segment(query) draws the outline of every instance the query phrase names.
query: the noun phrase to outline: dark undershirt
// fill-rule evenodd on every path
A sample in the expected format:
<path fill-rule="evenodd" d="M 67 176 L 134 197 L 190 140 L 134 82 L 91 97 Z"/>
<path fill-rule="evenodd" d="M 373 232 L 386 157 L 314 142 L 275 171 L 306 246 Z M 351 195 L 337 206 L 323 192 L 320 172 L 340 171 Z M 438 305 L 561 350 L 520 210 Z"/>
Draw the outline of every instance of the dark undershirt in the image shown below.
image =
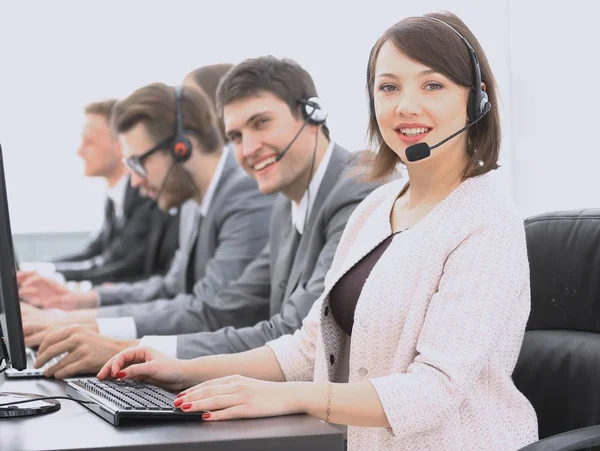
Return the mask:
<path fill-rule="evenodd" d="M 367 279 L 375 265 L 390 245 L 397 232 L 389 236 L 342 276 L 333 287 L 329 295 L 329 304 L 333 317 L 341 328 L 346 334 L 351 335 L 353 327 L 355 308 L 362 290 Z"/>

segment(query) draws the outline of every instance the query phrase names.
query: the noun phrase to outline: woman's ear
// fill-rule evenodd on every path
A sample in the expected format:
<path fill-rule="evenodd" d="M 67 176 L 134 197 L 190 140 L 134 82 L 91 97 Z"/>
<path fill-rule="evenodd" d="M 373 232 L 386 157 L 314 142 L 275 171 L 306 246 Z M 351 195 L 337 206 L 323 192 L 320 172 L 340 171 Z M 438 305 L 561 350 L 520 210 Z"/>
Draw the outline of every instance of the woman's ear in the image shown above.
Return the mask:
<path fill-rule="evenodd" d="M 485 93 L 486 91 L 486 86 L 484 82 L 482 82 L 481 84 L 481 88 Z"/>

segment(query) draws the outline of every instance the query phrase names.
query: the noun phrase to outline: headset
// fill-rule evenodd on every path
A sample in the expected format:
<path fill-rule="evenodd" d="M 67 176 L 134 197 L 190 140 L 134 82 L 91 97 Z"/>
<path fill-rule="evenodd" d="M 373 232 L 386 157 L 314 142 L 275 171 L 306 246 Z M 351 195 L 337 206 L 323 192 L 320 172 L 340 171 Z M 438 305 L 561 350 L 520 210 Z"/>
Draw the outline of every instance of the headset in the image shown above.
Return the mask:
<path fill-rule="evenodd" d="M 429 16 L 419 16 L 421 18 L 437 22 L 447 27 L 455 33 L 464 44 L 467 49 L 471 61 L 473 86 L 469 95 L 467 107 L 467 116 L 470 122 L 474 122 L 489 112 L 492 106 L 489 100 L 487 93 L 483 90 L 481 72 L 479 61 L 477 56 L 473 48 L 464 36 L 458 32 L 455 28 L 440 19 Z M 372 88 L 369 83 L 368 89 L 371 95 L 371 99 L 369 106 L 371 116 L 375 118 L 375 114 Z"/>
<path fill-rule="evenodd" d="M 326 110 L 324 109 L 322 101 L 317 97 L 314 96 L 307 99 L 301 99 L 297 102 L 302 105 L 301 111 L 305 121 L 314 125 L 320 125 L 324 124 L 327 118 L 328 114 Z"/>
<path fill-rule="evenodd" d="M 481 72 L 479 61 L 473 48 L 465 37 L 464 37 L 453 27 L 447 23 L 439 19 L 428 16 L 422 16 L 422 18 L 435 21 L 446 26 L 458 36 L 467 48 L 471 62 L 473 75 L 473 86 L 469 96 L 467 110 L 467 115 L 469 122 L 473 122 L 487 113 L 492 108 L 487 93 L 483 90 Z"/>
<path fill-rule="evenodd" d="M 175 89 L 176 96 L 176 127 L 173 142 L 170 148 L 171 153 L 174 160 L 179 163 L 184 163 L 191 157 L 192 147 L 190 140 L 185 136 L 184 131 L 182 113 L 182 87 L 178 85 Z"/>
<path fill-rule="evenodd" d="M 172 143 L 169 148 L 173 161 L 164 178 L 158 190 L 155 199 L 157 200 L 152 204 L 152 208 L 156 208 L 158 199 L 163 192 L 167 181 L 176 165 L 185 163 L 192 156 L 192 145 L 190 140 L 185 135 L 185 131 L 183 126 L 182 109 L 182 87 L 180 86 L 175 87 L 176 109 L 176 115 L 175 134 Z M 193 184 L 194 190 L 200 199 L 200 194 L 197 186 Z"/>
<path fill-rule="evenodd" d="M 279 154 L 276 159 L 278 163 L 287 153 L 302 131 L 309 123 L 315 125 L 321 125 L 325 123 L 328 115 L 327 111 L 323 108 L 321 100 L 317 97 L 309 97 L 311 98 L 298 100 L 298 104 L 303 105 L 301 109 L 304 122 L 296 134 L 284 149 Z M 316 146 L 315 151 L 316 153 Z"/>

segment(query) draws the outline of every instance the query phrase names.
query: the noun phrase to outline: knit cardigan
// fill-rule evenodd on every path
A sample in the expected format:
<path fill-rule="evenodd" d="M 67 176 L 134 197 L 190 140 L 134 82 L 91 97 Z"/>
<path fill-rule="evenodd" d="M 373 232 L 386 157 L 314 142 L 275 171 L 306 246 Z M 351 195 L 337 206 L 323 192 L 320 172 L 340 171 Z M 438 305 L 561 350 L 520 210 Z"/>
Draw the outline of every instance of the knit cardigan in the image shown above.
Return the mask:
<path fill-rule="evenodd" d="M 356 306 L 351 338 L 341 330 L 330 313 L 328 297 L 333 286 L 346 272 L 391 234 L 390 213 L 403 185 L 399 179 L 378 188 L 359 205 L 349 220 L 326 278 L 324 294 L 316 301 L 300 330 L 268 343 L 275 354 L 287 381 L 369 382 L 374 386 L 391 428 L 348 427 L 348 449 L 352 451 L 398 450 L 505 451 L 516 450 L 537 440 L 537 420 L 533 407 L 514 385 L 511 376 L 519 354 L 530 309 L 529 270 L 523 222 L 495 191 L 490 174 L 466 179 L 419 222 L 395 237 L 368 277 Z M 333 398 L 332 415 L 337 410 Z"/>

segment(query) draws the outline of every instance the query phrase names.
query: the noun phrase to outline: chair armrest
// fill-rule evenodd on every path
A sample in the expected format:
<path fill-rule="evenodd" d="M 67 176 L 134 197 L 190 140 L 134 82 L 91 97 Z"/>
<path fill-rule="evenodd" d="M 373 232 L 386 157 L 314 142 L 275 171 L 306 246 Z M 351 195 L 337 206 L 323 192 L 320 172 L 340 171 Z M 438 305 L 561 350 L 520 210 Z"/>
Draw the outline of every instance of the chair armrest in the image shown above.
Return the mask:
<path fill-rule="evenodd" d="M 520 449 L 519 451 L 571 451 L 580 450 L 591 446 L 600 445 L 600 425 L 583 428 L 574 430 L 555 435 L 531 444 Z"/>

